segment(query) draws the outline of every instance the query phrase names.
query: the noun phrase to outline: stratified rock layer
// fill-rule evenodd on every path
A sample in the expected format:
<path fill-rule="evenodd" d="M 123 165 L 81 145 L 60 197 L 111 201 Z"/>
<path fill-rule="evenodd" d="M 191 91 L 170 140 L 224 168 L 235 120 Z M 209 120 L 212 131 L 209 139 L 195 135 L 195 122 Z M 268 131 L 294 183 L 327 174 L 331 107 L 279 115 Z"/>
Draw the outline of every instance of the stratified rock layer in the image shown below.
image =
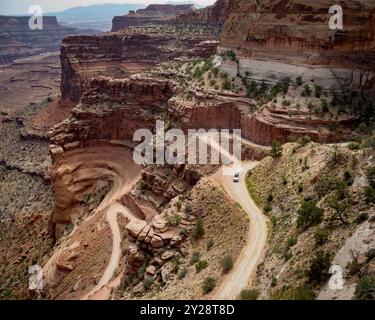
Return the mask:
<path fill-rule="evenodd" d="M 43 17 L 43 30 L 31 30 L 29 27 L 29 17 L 0 16 L 0 64 L 4 64 L 9 63 L 16 59 L 30 56 L 31 55 L 51 51 L 58 51 L 59 49 L 61 40 L 68 35 L 92 32 L 88 30 L 81 30 L 74 28 L 65 27 L 58 24 L 56 17 Z"/>
<path fill-rule="evenodd" d="M 190 24 L 213 25 L 214 26 L 222 26 L 225 22 L 228 17 L 230 0 L 219 0 L 214 4 L 202 9 L 194 10 L 190 12 L 184 13 L 177 16 L 176 21 L 177 23 Z"/>
<path fill-rule="evenodd" d="M 187 34 L 183 38 L 176 28 L 148 27 L 130 29 L 123 32 L 100 35 L 66 37 L 62 42 L 61 51 L 62 76 L 61 87 L 62 97 L 78 102 L 86 87 L 92 78 L 102 75 L 114 78 L 123 78 L 143 71 L 151 66 L 183 57 L 187 58 L 195 57 L 207 58 L 216 52 L 218 42 L 207 40 L 215 40 L 215 36 L 206 34 L 199 35 Z"/>
<path fill-rule="evenodd" d="M 374 91 L 375 77 L 375 2 L 366 0 L 357 1 L 349 0 L 342 3 L 344 18 L 344 30 L 330 30 L 329 25 L 329 20 L 332 15 L 328 13 L 333 1 L 325 0 L 316 1 L 302 0 L 293 0 L 263 1 L 259 3 L 255 0 L 232 0 L 229 7 L 229 16 L 225 24 L 221 39 L 222 50 L 232 50 L 236 52 L 238 61 L 238 72 L 242 75 L 248 74 L 251 78 L 259 81 L 264 80 L 274 83 L 286 77 L 294 78 L 300 75 L 304 81 L 313 80 L 325 89 L 348 90 L 358 91 L 363 90 Z"/>
<path fill-rule="evenodd" d="M 154 5 L 150 5 L 144 9 L 140 9 L 135 12 L 133 11 L 129 12 L 127 15 L 114 17 L 112 27 L 112 32 L 120 31 L 131 26 L 140 26 L 149 24 L 168 24 L 172 23 L 177 15 L 192 11 L 195 7 L 193 5 L 185 4 L 181 5 L 163 4 L 156 4 Z"/>

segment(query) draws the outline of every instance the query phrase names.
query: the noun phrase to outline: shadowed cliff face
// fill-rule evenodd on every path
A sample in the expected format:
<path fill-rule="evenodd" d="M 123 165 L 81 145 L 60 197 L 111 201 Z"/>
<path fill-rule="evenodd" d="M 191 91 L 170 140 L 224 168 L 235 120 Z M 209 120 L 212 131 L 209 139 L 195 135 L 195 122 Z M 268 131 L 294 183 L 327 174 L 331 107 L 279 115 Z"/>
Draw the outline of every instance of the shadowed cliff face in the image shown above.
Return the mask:
<path fill-rule="evenodd" d="M 366 0 L 350 0 L 340 3 L 343 9 L 344 17 L 344 30 L 330 30 L 329 25 L 330 16 L 329 9 L 334 3 L 328 0 L 311 1 L 305 0 L 292 0 L 264 1 L 248 0 L 231 0 L 229 7 L 229 15 L 224 27 L 220 40 L 222 48 L 235 50 L 239 57 L 249 60 L 263 60 L 292 65 L 312 67 L 338 68 L 333 76 L 324 70 L 318 70 L 312 78 L 342 78 L 351 76 L 355 78 L 349 85 L 355 90 L 361 88 L 369 89 L 374 87 L 375 55 L 375 2 Z M 283 66 L 274 64 L 262 67 L 263 71 L 268 68 L 275 69 L 276 79 Z M 240 72 L 251 71 L 251 65 L 246 65 L 246 61 L 240 61 Z M 307 71 L 299 68 L 299 70 L 289 70 L 291 76 L 300 76 Z M 354 74 L 350 73 L 354 70 L 362 70 Z M 255 70 L 255 73 L 261 74 L 262 70 Z M 263 72 L 263 76 L 267 79 L 267 72 Z M 321 79 L 323 85 L 330 86 Z"/>

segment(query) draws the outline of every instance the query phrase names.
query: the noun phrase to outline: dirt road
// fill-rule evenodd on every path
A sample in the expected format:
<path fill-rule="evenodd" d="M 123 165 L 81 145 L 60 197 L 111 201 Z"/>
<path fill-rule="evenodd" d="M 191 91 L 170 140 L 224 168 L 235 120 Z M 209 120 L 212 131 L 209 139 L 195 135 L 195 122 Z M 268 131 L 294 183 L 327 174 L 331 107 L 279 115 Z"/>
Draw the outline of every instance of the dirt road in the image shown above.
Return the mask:
<path fill-rule="evenodd" d="M 255 167 L 258 162 L 242 162 L 242 171 L 240 175 L 240 181 L 234 184 L 232 176 L 226 176 L 222 174 L 223 167 L 212 178 L 221 185 L 230 197 L 239 204 L 248 215 L 250 220 L 250 226 L 247 238 L 247 242 L 236 262 L 231 272 L 225 278 L 221 285 L 217 290 L 214 298 L 219 300 L 230 299 L 235 299 L 238 294 L 245 288 L 250 285 L 258 265 L 262 260 L 267 238 L 267 220 L 260 209 L 255 204 L 248 192 L 245 179 L 247 172 Z"/>

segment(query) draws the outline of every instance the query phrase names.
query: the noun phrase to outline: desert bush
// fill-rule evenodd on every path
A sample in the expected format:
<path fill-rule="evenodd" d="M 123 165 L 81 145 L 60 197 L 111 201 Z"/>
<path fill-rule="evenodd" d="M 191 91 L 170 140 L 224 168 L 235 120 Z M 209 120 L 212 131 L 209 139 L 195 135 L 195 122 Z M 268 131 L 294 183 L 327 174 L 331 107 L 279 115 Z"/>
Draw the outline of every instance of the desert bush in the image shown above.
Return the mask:
<path fill-rule="evenodd" d="M 359 143 L 353 142 L 348 145 L 348 149 L 352 151 L 359 150 L 360 146 Z"/>
<path fill-rule="evenodd" d="M 317 228 L 314 234 L 314 238 L 317 245 L 321 245 L 327 242 L 329 238 L 330 234 L 330 232 L 328 230 L 320 228 Z"/>
<path fill-rule="evenodd" d="M 204 238 L 203 237 L 205 233 L 203 221 L 200 217 L 200 219 L 198 219 L 195 226 L 193 230 L 192 236 L 194 241 L 196 241 L 202 238 Z"/>
<path fill-rule="evenodd" d="M 187 273 L 188 273 L 188 269 L 187 268 L 183 268 L 178 274 L 178 279 L 180 280 L 186 277 Z"/>
<path fill-rule="evenodd" d="M 226 255 L 221 261 L 221 265 L 223 270 L 223 273 L 228 273 L 233 267 L 233 259 L 230 255 Z"/>
<path fill-rule="evenodd" d="M 308 201 L 303 200 L 299 209 L 297 213 L 298 215 L 297 222 L 297 226 L 305 230 L 309 228 L 310 226 L 318 224 L 321 222 L 324 212 L 324 210 L 316 206 L 317 202 L 316 200 L 306 200 Z"/>
<path fill-rule="evenodd" d="M 273 299 L 278 300 L 313 300 L 315 297 L 314 293 L 309 287 L 303 286 L 299 286 L 295 288 L 283 288 L 277 292 L 273 295 L 272 296 Z"/>
<path fill-rule="evenodd" d="M 330 275 L 329 271 L 331 264 L 332 259 L 332 255 L 331 254 L 327 252 L 319 251 L 316 256 L 311 263 L 309 270 L 307 271 L 307 275 L 309 279 L 310 282 L 315 283 L 321 283 L 329 279 Z"/>
<path fill-rule="evenodd" d="M 357 299 L 362 300 L 375 300 L 375 276 L 365 276 L 358 281 L 356 288 L 355 295 Z"/>
<path fill-rule="evenodd" d="M 282 146 L 280 142 L 276 140 L 273 140 L 271 146 L 271 151 L 270 153 L 273 158 L 278 157 L 282 155 L 283 150 Z"/>
<path fill-rule="evenodd" d="M 312 91 L 309 85 L 307 83 L 304 87 L 303 91 L 301 92 L 301 96 L 304 97 L 310 97 L 312 93 Z"/>
<path fill-rule="evenodd" d="M 214 243 L 213 239 L 209 239 L 207 242 L 207 251 L 208 251 L 213 247 Z"/>
<path fill-rule="evenodd" d="M 150 289 L 154 281 L 153 278 L 149 277 L 146 277 L 143 282 L 143 285 L 146 290 Z"/>
<path fill-rule="evenodd" d="M 195 265 L 196 272 L 198 273 L 202 271 L 203 269 L 207 268 L 208 264 L 209 263 L 205 260 L 199 260 Z"/>
<path fill-rule="evenodd" d="M 295 83 L 297 86 L 301 86 L 303 83 L 302 78 L 299 76 L 298 76 L 295 81 Z"/>
<path fill-rule="evenodd" d="M 306 135 L 304 136 L 299 139 L 298 138 L 298 143 L 302 146 L 304 146 L 310 143 L 311 142 L 311 138 L 308 136 Z"/>
<path fill-rule="evenodd" d="M 190 265 L 193 265 L 199 261 L 200 257 L 200 253 L 198 252 L 193 252 L 190 260 Z"/>
<path fill-rule="evenodd" d="M 212 277 L 206 277 L 202 284 L 202 289 L 204 294 L 206 294 L 212 291 L 216 285 L 216 279 Z"/>
<path fill-rule="evenodd" d="M 254 290 L 254 289 L 252 290 L 243 290 L 240 292 L 239 299 L 242 300 L 257 300 L 260 294 L 258 290 Z"/>

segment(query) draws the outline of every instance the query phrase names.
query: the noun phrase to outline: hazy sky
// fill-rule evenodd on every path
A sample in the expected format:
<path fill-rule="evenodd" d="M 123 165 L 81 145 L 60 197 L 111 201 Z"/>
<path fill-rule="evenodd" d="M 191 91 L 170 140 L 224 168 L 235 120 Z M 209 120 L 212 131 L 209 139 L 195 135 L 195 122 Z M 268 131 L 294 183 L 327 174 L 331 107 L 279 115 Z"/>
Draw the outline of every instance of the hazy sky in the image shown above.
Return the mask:
<path fill-rule="evenodd" d="M 171 1 L 169 0 L 0 0 L 0 14 L 21 14 L 28 13 L 28 8 L 32 5 L 40 5 L 44 10 L 44 12 L 59 11 L 72 7 L 79 6 L 85 6 L 93 4 L 110 3 L 140 3 L 144 4 L 157 3 L 163 3 Z M 203 5 L 207 5 L 211 4 L 215 2 L 215 0 L 195 0 L 193 1 Z M 174 0 L 174 2 L 189 2 L 184 0 Z"/>

